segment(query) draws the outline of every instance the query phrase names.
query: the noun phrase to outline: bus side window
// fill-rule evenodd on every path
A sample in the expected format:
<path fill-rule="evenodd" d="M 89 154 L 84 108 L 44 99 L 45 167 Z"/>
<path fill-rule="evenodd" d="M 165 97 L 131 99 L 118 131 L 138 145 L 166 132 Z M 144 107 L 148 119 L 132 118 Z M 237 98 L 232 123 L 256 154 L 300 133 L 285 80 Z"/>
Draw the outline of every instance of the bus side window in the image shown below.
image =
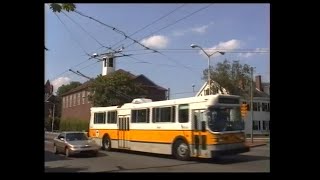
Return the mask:
<path fill-rule="evenodd" d="M 198 130 L 198 119 L 196 115 L 194 115 L 194 129 L 197 130 Z"/>
<path fill-rule="evenodd" d="M 183 104 L 185 105 L 179 105 L 179 109 L 178 113 L 179 117 L 179 123 L 185 123 L 189 121 L 189 105 L 187 104 Z"/>

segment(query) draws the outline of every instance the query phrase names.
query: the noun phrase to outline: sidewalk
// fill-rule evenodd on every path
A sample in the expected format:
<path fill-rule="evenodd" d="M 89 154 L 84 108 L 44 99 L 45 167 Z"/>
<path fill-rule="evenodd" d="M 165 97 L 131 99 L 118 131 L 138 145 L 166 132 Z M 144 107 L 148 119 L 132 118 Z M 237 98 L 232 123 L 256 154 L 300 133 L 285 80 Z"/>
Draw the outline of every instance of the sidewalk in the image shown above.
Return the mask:
<path fill-rule="evenodd" d="M 270 142 L 269 138 L 261 139 L 259 138 L 255 139 L 254 137 L 253 142 L 252 144 L 251 139 L 252 138 L 247 138 L 246 140 L 246 144 L 250 147 L 255 147 L 267 145 L 269 142 L 270 144 Z"/>

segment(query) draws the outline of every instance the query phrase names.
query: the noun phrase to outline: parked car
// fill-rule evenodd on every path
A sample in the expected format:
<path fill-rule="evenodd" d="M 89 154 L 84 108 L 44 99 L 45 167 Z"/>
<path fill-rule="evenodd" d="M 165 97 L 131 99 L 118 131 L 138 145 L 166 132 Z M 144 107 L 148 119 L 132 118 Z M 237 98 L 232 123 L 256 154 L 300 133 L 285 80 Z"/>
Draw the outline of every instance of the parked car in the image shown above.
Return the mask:
<path fill-rule="evenodd" d="M 72 131 L 68 132 L 63 132 L 59 134 L 55 139 L 54 137 L 54 148 L 53 150 L 55 154 L 60 153 L 64 153 L 67 158 L 71 155 L 78 154 L 90 154 L 95 156 L 97 155 L 100 148 L 94 141 L 89 139 L 85 132 L 81 132 Z"/>

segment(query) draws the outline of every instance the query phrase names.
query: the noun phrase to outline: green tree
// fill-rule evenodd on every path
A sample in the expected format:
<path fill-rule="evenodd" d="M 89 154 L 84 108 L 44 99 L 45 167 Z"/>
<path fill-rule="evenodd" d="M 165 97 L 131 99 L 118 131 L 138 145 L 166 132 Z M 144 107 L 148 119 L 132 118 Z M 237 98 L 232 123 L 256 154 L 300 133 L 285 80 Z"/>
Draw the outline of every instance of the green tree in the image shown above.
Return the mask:
<path fill-rule="evenodd" d="M 217 63 L 216 68 L 210 67 L 210 71 L 211 79 L 212 80 L 218 83 L 218 85 L 213 83 L 212 82 L 211 89 L 211 90 L 213 94 L 218 92 L 219 89 L 222 92 L 222 87 L 226 89 L 230 94 L 243 96 L 248 98 L 251 79 L 251 75 L 250 66 L 246 64 L 240 64 L 239 61 L 234 61 L 231 63 L 227 60 L 223 60 L 225 61 L 221 63 Z M 207 77 L 208 72 L 206 68 L 203 72 L 203 80 L 207 80 L 208 75 Z"/>
<path fill-rule="evenodd" d="M 127 73 L 121 72 L 114 72 L 114 73 L 104 76 L 99 75 L 91 84 L 89 89 L 91 93 L 88 100 L 93 101 L 94 106 L 106 106 L 119 105 L 124 103 L 131 102 L 133 98 L 141 97 L 141 96 L 145 95 L 145 91 L 142 89 L 140 84 L 134 82 L 131 77 Z"/>
<path fill-rule="evenodd" d="M 70 82 L 69 84 L 60 86 L 57 91 L 57 95 L 60 96 L 61 96 L 61 94 L 65 93 L 71 90 L 72 89 L 73 89 L 83 84 L 80 84 L 82 83 L 75 81 Z"/>
<path fill-rule="evenodd" d="M 63 10 L 68 11 L 66 12 L 73 11 L 77 8 L 76 7 L 74 3 L 51 3 L 49 4 L 50 10 L 51 8 L 53 12 L 57 12 L 59 13 Z"/>

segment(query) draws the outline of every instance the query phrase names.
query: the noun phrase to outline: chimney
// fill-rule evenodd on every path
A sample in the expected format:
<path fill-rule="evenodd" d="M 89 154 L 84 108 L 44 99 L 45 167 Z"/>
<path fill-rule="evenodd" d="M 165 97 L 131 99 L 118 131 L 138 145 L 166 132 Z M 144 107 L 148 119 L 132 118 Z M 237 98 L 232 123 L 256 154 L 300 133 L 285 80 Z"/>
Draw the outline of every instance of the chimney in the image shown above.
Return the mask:
<path fill-rule="evenodd" d="M 256 86 L 256 87 L 259 91 L 263 91 L 261 79 L 261 75 L 259 75 L 255 77 L 256 82 L 255 80 Z"/>

